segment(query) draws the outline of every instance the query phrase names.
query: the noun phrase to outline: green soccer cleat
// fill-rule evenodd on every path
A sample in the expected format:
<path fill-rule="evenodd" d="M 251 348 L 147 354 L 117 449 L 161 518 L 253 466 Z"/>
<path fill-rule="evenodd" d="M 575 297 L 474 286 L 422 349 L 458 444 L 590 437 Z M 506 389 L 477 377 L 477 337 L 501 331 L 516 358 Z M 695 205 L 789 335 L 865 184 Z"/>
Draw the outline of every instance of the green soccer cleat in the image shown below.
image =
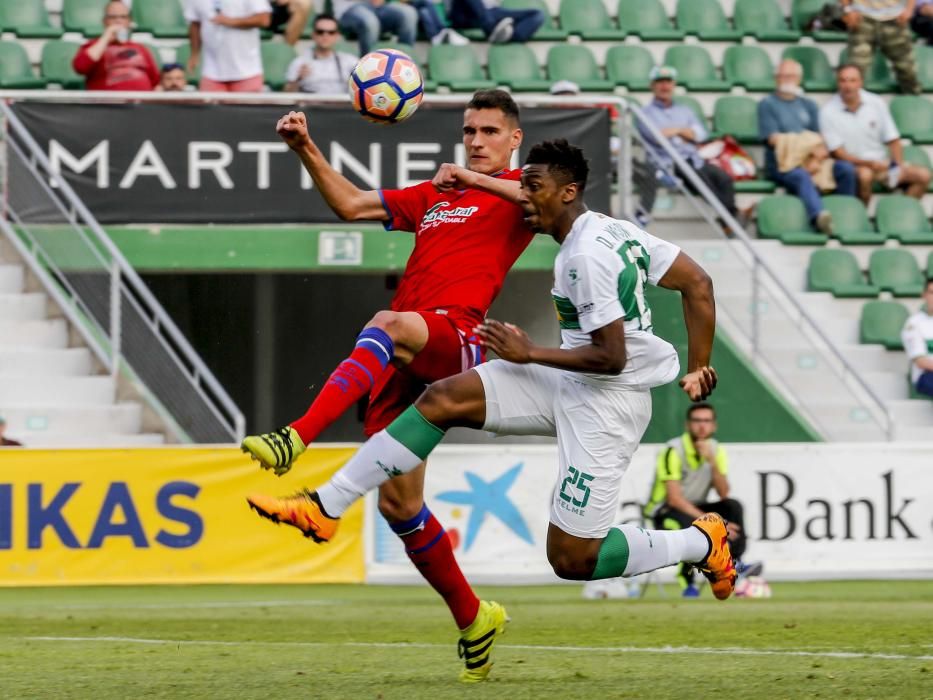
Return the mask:
<path fill-rule="evenodd" d="M 306 447 L 297 432 L 290 425 L 272 432 L 255 436 L 248 436 L 241 442 L 241 451 L 250 454 L 251 458 L 259 462 L 262 468 L 272 470 L 277 476 L 281 476 L 288 472 L 296 459 L 305 451 Z"/>
<path fill-rule="evenodd" d="M 486 679 L 493 664 L 490 658 L 492 648 L 497 638 L 505 633 L 506 623 L 510 620 L 505 609 L 502 605 L 492 601 L 481 601 L 477 616 L 473 623 L 463 630 L 458 649 L 459 655 L 465 662 L 465 669 L 460 672 L 459 681 L 466 683 L 476 683 Z"/>

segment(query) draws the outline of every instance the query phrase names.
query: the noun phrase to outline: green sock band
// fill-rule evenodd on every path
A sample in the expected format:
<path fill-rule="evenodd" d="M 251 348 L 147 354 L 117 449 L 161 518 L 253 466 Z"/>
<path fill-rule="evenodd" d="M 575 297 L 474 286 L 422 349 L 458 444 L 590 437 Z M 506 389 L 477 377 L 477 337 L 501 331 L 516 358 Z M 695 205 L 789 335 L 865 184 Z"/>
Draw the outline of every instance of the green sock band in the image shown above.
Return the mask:
<path fill-rule="evenodd" d="M 417 456 L 424 460 L 442 440 L 446 432 L 430 422 L 419 412 L 415 406 L 410 406 L 386 428 L 387 433 Z"/>
<path fill-rule="evenodd" d="M 624 572 L 629 560 L 629 544 L 627 538 L 621 530 L 615 528 L 611 528 L 604 539 L 599 550 L 597 562 L 591 578 L 593 580 L 620 577 Z"/>

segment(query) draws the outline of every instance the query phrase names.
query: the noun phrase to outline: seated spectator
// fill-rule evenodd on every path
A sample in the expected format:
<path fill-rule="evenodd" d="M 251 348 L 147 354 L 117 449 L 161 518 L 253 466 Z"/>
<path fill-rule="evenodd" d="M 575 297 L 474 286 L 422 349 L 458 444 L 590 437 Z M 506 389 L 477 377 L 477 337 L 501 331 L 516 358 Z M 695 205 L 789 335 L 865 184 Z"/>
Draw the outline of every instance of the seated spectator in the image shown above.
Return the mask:
<path fill-rule="evenodd" d="M 926 283 L 923 295 L 924 304 L 922 308 L 907 319 L 901 335 L 905 350 L 911 362 L 911 382 L 917 391 L 933 398 L 933 278 L 929 278 Z"/>
<path fill-rule="evenodd" d="M 264 86 L 260 42 L 260 29 L 270 26 L 271 12 L 268 0 L 238 0 L 221 4 L 213 0 L 185 0 L 185 18 L 190 23 L 189 34 L 191 49 L 188 70 L 194 74 L 203 54 L 203 63 L 199 87 L 200 91 L 223 92 L 261 92 Z"/>
<path fill-rule="evenodd" d="M 5 419 L 0 415 L 0 447 L 17 447 L 22 446 L 22 443 L 5 437 L 6 423 Z"/>
<path fill-rule="evenodd" d="M 104 30 L 100 37 L 86 42 L 77 52 L 72 63 L 74 70 L 78 73 L 86 76 L 86 86 L 89 90 L 152 91 L 160 81 L 159 69 L 148 49 L 142 45 L 130 41 L 130 11 L 123 2 L 114 1 L 106 3 L 103 20 Z"/>
<path fill-rule="evenodd" d="M 171 63 L 163 66 L 160 83 L 155 90 L 165 92 L 184 91 L 188 89 L 187 79 L 183 65 L 179 63 Z"/>
<path fill-rule="evenodd" d="M 470 43 L 469 39 L 451 28 L 445 26 L 435 4 L 432 0 L 399 0 L 413 6 L 418 14 L 420 25 L 425 35 L 434 45 L 446 43 L 457 45 L 466 45 Z"/>
<path fill-rule="evenodd" d="M 307 51 L 293 60 L 287 70 L 285 91 L 292 92 L 298 91 L 310 93 L 329 94 L 342 94 L 346 92 L 348 78 L 359 58 L 349 53 L 334 51 L 340 35 L 337 20 L 330 14 L 320 14 L 315 18 L 313 28 L 313 44 Z"/>
<path fill-rule="evenodd" d="M 838 92 L 820 109 L 819 120 L 822 136 L 834 158 L 851 162 L 856 168 L 858 195 L 868 205 L 875 183 L 888 190 L 903 188 L 908 195 L 920 199 L 926 191 L 931 177 L 930 171 L 923 167 L 904 162 L 899 133 L 887 105 L 881 97 L 862 89 L 863 77 L 861 69 L 853 65 L 842 65 L 836 71 Z"/>
<path fill-rule="evenodd" d="M 673 102 L 677 74 L 676 69 L 666 66 L 656 66 L 650 73 L 651 88 L 654 98 L 643 110 L 645 116 L 671 143 L 676 151 L 698 175 L 731 214 L 737 215 L 733 179 L 721 169 L 704 161 L 697 151 L 697 145 L 707 139 L 707 130 L 690 108 Z M 641 136 L 652 149 L 652 157 L 662 169 L 669 173 L 672 167 L 672 160 L 640 121 L 638 127 Z M 697 193 L 689 179 L 685 178 L 684 184 L 692 192 Z"/>
<path fill-rule="evenodd" d="M 765 170 L 768 177 L 802 200 L 810 220 L 816 229 L 827 234 L 832 233 L 830 213 L 823 208 L 820 191 L 814 183 L 813 174 L 819 172 L 823 165 L 811 159 L 809 171 L 802 163 L 789 168 L 779 168 L 775 149 L 780 135 L 810 132 L 819 137 L 818 108 L 813 101 L 801 96 L 802 67 L 797 61 L 784 60 L 779 64 L 776 74 L 776 91 L 764 98 L 758 104 L 759 137 L 765 142 Z M 856 192 L 855 168 L 852 163 L 840 160 L 830 164 L 831 178 L 835 193 L 854 196 Z M 801 160 L 813 155 L 812 149 Z"/>
<path fill-rule="evenodd" d="M 546 20 L 544 13 L 537 9 L 506 9 L 499 7 L 497 0 L 444 0 L 452 27 L 459 29 L 480 28 L 484 33 L 488 41 L 493 44 L 510 42 L 523 43 L 530 39 Z"/>
<path fill-rule="evenodd" d="M 897 81 L 902 92 L 909 94 L 920 94 L 922 90 L 918 78 L 911 33 L 908 25 L 913 15 L 914 0 L 840 0 L 843 7 L 843 20 L 848 29 L 848 49 L 849 61 L 860 68 L 863 75 L 870 70 L 874 57 L 874 52 L 880 49 L 893 66 Z"/>
<path fill-rule="evenodd" d="M 395 34 L 401 44 L 414 45 L 416 38 L 419 18 L 417 10 L 408 4 L 400 3 L 388 3 L 384 0 L 333 0 L 333 12 L 339 23 L 341 30 L 355 34 L 357 38 L 361 55 L 369 53 L 383 33 Z"/>
<path fill-rule="evenodd" d="M 294 45 L 299 41 L 306 25 L 311 11 L 311 0 L 270 0 L 271 8 L 270 29 L 278 33 L 282 33 L 287 44 Z"/>
<path fill-rule="evenodd" d="M 933 0 L 917 0 L 915 8 L 914 14 L 911 20 L 911 29 L 918 35 L 926 40 L 927 44 L 933 45 Z"/>

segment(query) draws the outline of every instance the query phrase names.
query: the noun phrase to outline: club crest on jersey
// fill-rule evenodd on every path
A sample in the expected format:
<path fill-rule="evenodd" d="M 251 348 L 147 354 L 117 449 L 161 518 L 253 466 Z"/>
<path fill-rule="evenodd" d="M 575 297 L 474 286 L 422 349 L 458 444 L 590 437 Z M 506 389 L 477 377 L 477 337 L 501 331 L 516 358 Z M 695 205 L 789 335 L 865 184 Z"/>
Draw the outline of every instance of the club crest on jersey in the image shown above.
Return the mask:
<path fill-rule="evenodd" d="M 479 207 L 475 206 L 463 207 L 455 207 L 451 209 L 443 209 L 450 206 L 450 202 L 443 201 L 436 204 L 427 210 L 422 220 L 419 232 L 429 228 L 435 227 L 443 223 L 462 223 L 478 211 Z"/>

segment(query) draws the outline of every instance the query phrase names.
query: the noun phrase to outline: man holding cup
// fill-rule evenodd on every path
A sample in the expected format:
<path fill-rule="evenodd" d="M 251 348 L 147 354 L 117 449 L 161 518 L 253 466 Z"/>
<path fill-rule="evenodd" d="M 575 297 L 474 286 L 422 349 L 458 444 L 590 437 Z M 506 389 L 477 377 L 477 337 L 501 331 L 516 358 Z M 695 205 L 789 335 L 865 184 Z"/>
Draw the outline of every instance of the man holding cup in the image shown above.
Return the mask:
<path fill-rule="evenodd" d="M 156 61 L 147 48 L 141 44 L 130 41 L 130 11 L 123 2 L 114 1 L 106 3 L 103 21 L 104 30 L 99 38 L 88 41 L 78 51 L 73 60 L 73 67 L 76 72 L 86 76 L 86 86 L 88 90 L 152 91 L 160 80 L 160 72 Z"/>

